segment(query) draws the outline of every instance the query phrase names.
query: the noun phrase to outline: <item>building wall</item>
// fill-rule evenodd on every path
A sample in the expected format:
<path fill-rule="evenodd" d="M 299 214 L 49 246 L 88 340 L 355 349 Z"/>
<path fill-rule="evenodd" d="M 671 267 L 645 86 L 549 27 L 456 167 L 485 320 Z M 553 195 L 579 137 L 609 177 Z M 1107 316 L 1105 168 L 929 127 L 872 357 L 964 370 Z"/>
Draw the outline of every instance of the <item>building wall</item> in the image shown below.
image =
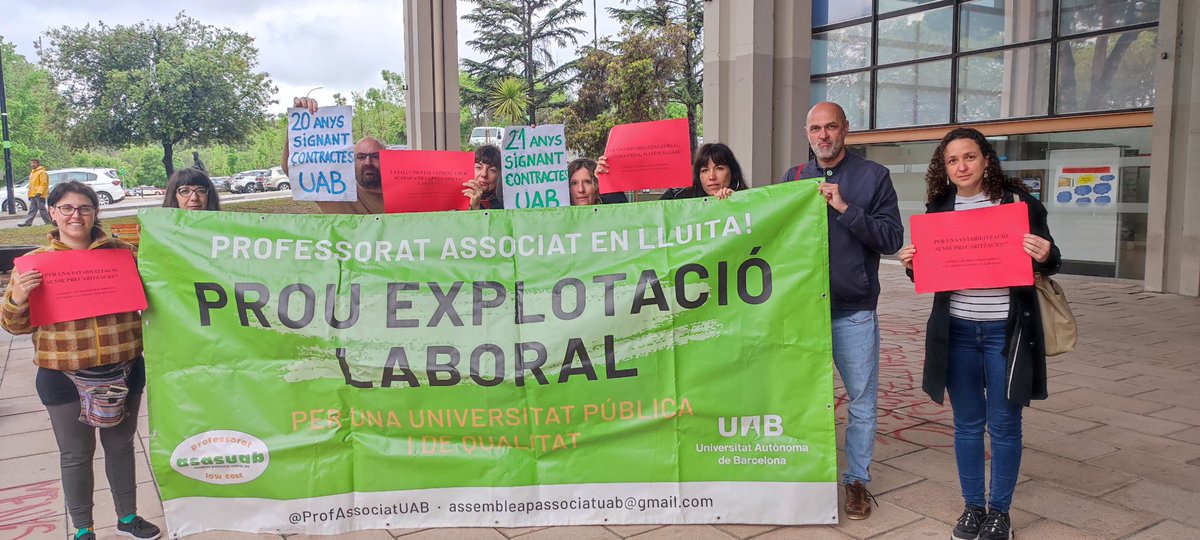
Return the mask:
<path fill-rule="evenodd" d="M 814 102 L 829 98 L 842 104 L 850 117 L 852 149 L 891 168 L 905 217 L 924 210 L 924 173 L 937 139 L 954 125 L 970 124 L 988 135 L 1004 158 L 1006 169 L 1035 189 L 1050 211 L 1052 228 L 1065 254 L 1067 272 L 1145 280 L 1147 289 L 1200 296 L 1200 175 L 1188 174 L 1200 165 L 1200 113 L 1200 74 L 1195 35 L 1200 16 L 1195 3 L 1179 0 L 929 0 L 803 0 L 798 2 L 714 0 L 706 7 L 706 139 L 730 142 L 739 156 L 750 154 L 760 184 L 762 163 L 769 159 L 772 177 L 805 157 L 801 115 Z M 805 69 L 809 75 L 808 96 L 801 93 Z M 766 54 L 783 55 L 769 63 Z"/>

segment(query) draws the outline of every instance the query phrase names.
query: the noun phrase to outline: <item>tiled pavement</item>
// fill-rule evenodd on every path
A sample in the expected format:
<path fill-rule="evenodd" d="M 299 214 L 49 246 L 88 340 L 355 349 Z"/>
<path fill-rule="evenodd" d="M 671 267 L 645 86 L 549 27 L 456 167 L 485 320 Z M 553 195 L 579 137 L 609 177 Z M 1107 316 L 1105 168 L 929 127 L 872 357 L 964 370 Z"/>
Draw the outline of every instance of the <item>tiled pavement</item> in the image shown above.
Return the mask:
<path fill-rule="evenodd" d="M 1200 539 L 1200 360 L 1200 299 L 1141 292 L 1137 283 L 1067 277 L 1061 279 L 1080 322 L 1080 345 L 1074 353 L 1049 360 L 1051 398 L 1025 410 L 1023 463 L 1012 516 L 1019 538 L 1076 539 L 1093 538 Z M 896 265 L 884 266 L 884 293 L 880 308 L 883 334 L 879 428 L 871 489 L 880 503 L 871 519 L 827 527 L 717 526 L 611 526 L 514 529 L 448 529 L 369 531 L 345 536 L 360 539 L 499 539 L 638 539 L 945 538 L 961 507 L 953 458 L 949 408 L 934 405 L 920 391 L 923 328 L 931 297 L 917 297 Z M 64 538 L 67 533 L 55 445 L 46 414 L 34 392 L 31 341 L 26 337 L 13 338 L 0 333 L 0 538 Z M 142 417 L 138 450 L 139 510 L 146 517 L 162 525 L 162 511 L 145 457 L 147 425 Z M 100 538 L 114 538 L 111 500 L 100 459 L 96 460 L 96 514 Z M 191 538 L 252 538 L 253 534 L 209 533 Z M 844 403 L 839 403 L 839 448 L 845 414 Z"/>

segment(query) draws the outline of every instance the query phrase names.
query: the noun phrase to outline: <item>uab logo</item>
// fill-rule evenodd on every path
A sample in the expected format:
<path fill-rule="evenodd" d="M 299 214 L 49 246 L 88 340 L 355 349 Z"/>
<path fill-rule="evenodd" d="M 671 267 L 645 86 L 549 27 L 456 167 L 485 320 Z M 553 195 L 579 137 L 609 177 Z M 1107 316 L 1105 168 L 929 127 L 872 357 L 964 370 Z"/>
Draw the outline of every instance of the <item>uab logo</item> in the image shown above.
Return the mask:
<path fill-rule="evenodd" d="M 171 457 L 171 465 L 174 470 L 183 475 L 202 482 L 213 484 L 238 484 L 252 481 L 261 475 L 270 463 L 269 450 L 261 440 L 254 436 L 243 432 L 231 430 L 214 430 L 197 434 L 181 442 L 175 449 Z"/>
<path fill-rule="evenodd" d="M 722 437 L 746 436 L 752 433 L 757 436 L 779 436 L 783 434 L 782 421 L 781 417 L 777 415 L 759 415 L 761 416 L 720 417 L 718 429 Z"/>

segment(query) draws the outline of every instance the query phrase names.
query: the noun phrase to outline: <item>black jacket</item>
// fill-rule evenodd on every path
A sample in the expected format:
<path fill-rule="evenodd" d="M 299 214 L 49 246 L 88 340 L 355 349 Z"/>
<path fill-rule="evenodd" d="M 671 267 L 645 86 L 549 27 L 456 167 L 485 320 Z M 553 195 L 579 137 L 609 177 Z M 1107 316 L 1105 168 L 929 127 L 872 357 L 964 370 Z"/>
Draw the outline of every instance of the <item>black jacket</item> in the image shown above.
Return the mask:
<path fill-rule="evenodd" d="M 830 269 L 831 308 L 837 310 L 875 310 L 880 292 L 878 273 L 880 255 L 898 252 L 903 242 L 903 225 L 899 214 L 897 197 L 888 169 L 881 165 L 851 153 L 847 152 L 843 160 L 833 168 L 821 169 L 815 160 L 787 170 L 782 181 L 821 177 L 827 182 L 838 184 L 841 196 L 849 206 L 845 212 L 840 214 L 831 207 L 827 207 Z"/>
<path fill-rule="evenodd" d="M 1005 354 L 1009 384 L 1004 392 L 1012 403 L 1028 406 L 1031 399 L 1047 399 L 1047 377 L 1042 326 L 1036 289 L 1032 286 L 1010 288 L 1010 308 L 1007 320 Z M 949 358 L 950 292 L 935 293 L 932 310 L 927 325 L 922 389 L 937 403 L 943 404 Z M 1051 241 L 1052 245 L 1050 257 L 1045 264 L 1030 260 L 1034 271 L 1047 276 L 1057 273 L 1061 265 L 1061 254 L 1048 229 L 1046 208 L 1028 193 L 1009 191 L 1000 204 L 1013 203 L 1012 196 L 1016 192 L 1021 201 L 1027 204 L 1031 233 Z M 927 205 L 927 213 L 954 211 L 955 193 L 951 193 Z"/>

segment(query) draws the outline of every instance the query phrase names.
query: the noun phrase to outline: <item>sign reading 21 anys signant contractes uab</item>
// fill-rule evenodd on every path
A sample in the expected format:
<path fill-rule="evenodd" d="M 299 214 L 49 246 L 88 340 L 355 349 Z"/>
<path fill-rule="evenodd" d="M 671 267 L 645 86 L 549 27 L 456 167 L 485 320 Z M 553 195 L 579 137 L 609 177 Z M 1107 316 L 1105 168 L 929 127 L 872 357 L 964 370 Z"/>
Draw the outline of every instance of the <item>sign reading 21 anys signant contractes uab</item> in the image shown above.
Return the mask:
<path fill-rule="evenodd" d="M 511 126 L 507 128 L 501 146 L 502 158 L 501 177 L 504 207 L 508 209 L 552 208 L 570 205 L 569 182 L 566 171 L 564 126 L 560 124 L 533 126 Z"/>

